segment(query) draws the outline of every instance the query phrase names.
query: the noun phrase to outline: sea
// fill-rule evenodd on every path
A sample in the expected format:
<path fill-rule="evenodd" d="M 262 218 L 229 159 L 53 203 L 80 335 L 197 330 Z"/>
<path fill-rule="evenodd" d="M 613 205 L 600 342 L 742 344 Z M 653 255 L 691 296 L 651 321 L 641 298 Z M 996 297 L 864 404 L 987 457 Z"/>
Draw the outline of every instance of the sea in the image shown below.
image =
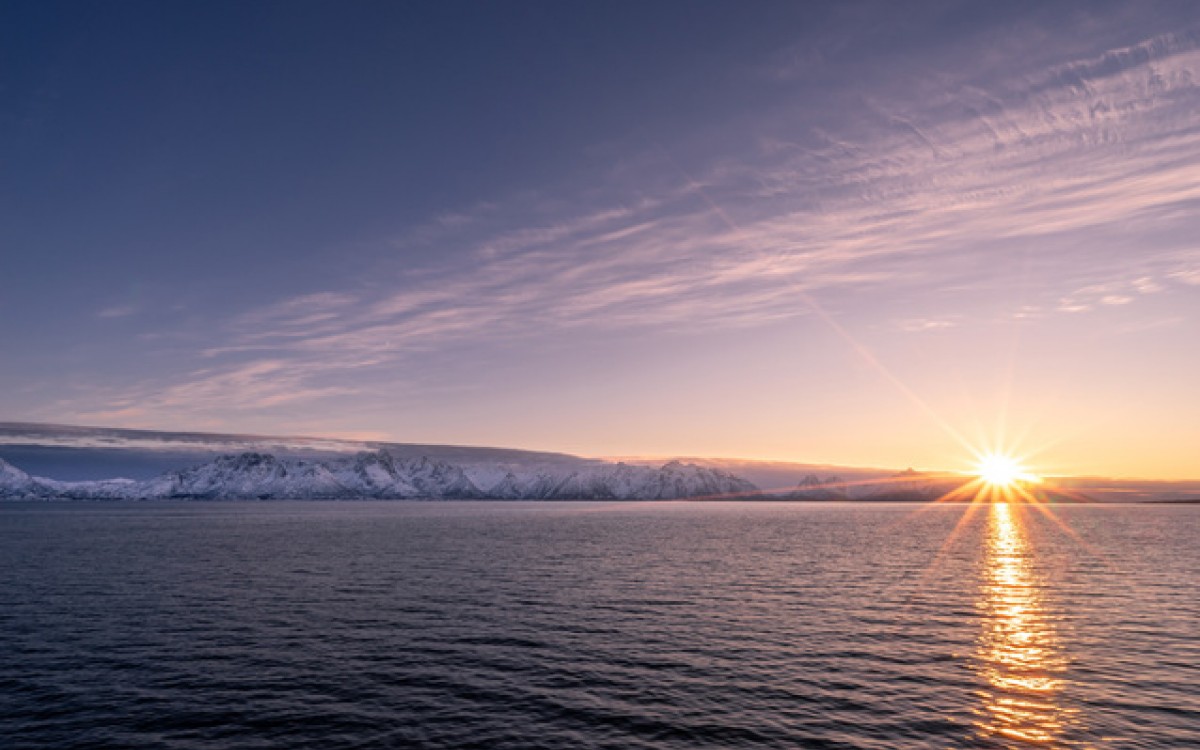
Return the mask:
<path fill-rule="evenodd" d="M 1200 748 L 1200 506 L 667 502 L 271 502 L 7 503 L 0 505 L 0 748 L 320 748 L 636 749 L 755 748 L 1173 748 Z"/>

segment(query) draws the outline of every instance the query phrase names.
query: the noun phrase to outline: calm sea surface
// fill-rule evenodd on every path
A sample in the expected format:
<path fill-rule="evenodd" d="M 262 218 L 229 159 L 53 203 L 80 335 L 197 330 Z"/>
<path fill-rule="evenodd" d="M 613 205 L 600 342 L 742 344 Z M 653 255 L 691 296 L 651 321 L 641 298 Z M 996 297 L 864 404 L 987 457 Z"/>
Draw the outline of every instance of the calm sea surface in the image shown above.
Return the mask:
<path fill-rule="evenodd" d="M 7 748 L 685 748 L 1200 748 L 1200 507 L 1066 507 L 1047 516 L 1036 508 L 836 504 L 354 503 L 8 504 L 0 507 L 0 746 Z"/>

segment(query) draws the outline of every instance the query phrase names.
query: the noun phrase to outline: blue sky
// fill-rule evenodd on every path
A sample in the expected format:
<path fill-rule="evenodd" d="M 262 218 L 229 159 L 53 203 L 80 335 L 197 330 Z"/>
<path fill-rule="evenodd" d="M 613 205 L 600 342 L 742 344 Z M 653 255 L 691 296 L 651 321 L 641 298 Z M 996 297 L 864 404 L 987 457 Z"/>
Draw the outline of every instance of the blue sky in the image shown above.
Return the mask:
<path fill-rule="evenodd" d="M 513 445 L 593 454 L 716 455 L 956 468 L 972 447 L 1011 443 L 1053 471 L 1195 477 L 1200 411 L 1191 373 L 1200 369 L 1200 90 L 1200 8 L 1193 3 L 662 3 L 119 3 L 8 3 L 0 13 L 0 331 L 8 353 L 0 370 L 0 417 L 11 419 L 158 428 L 376 436 L 409 441 Z"/>

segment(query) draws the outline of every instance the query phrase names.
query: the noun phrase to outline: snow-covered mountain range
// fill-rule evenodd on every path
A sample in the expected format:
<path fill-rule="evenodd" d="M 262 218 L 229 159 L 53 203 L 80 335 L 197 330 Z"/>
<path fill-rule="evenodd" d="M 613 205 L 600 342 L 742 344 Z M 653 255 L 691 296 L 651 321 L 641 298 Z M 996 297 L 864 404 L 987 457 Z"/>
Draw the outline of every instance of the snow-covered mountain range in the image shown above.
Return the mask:
<path fill-rule="evenodd" d="M 0 498 L 255 497 L 426 497 L 636 499 L 721 496 L 810 501 L 930 501 L 945 497 L 970 479 L 964 474 L 794 462 L 686 456 L 653 458 L 641 456 L 594 458 L 552 452 L 478 446 L 385 442 L 351 439 L 156 431 L 26 423 L 0 422 Z M 1200 482 L 1048 476 L 1039 487 L 1050 498 L 1072 503 L 1085 499 L 1104 502 L 1200 502 Z"/>
<path fill-rule="evenodd" d="M 757 488 L 750 482 L 721 470 L 673 461 L 657 467 L 597 462 L 576 466 L 556 464 L 460 464 L 424 457 L 396 456 L 383 449 L 325 460 L 282 458 L 258 452 L 222 455 L 207 463 L 167 472 L 148 480 L 59 481 L 32 476 L 0 459 L 0 499 L 358 499 L 575 499 L 650 500 L 692 498 L 744 497 L 757 494 Z"/>

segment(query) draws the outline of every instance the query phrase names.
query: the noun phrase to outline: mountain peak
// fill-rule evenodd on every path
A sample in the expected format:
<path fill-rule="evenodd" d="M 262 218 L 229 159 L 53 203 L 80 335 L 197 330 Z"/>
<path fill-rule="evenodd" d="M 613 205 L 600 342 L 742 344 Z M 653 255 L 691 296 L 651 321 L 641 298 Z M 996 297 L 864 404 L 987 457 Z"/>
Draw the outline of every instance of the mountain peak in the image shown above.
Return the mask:
<path fill-rule="evenodd" d="M 0 461 L 0 498 L 65 497 L 96 499 L 182 498 L 186 499 L 332 499 L 374 498 L 383 499 L 615 499 L 630 500 L 733 496 L 756 492 L 754 485 L 727 472 L 674 461 L 658 468 L 625 464 L 597 464 L 580 468 L 557 465 L 509 465 L 503 474 L 478 487 L 462 465 L 424 456 L 398 458 L 383 449 L 325 461 L 283 458 L 255 450 L 221 455 L 207 463 L 168 472 L 148 481 L 54 482 L 34 478 Z"/>

